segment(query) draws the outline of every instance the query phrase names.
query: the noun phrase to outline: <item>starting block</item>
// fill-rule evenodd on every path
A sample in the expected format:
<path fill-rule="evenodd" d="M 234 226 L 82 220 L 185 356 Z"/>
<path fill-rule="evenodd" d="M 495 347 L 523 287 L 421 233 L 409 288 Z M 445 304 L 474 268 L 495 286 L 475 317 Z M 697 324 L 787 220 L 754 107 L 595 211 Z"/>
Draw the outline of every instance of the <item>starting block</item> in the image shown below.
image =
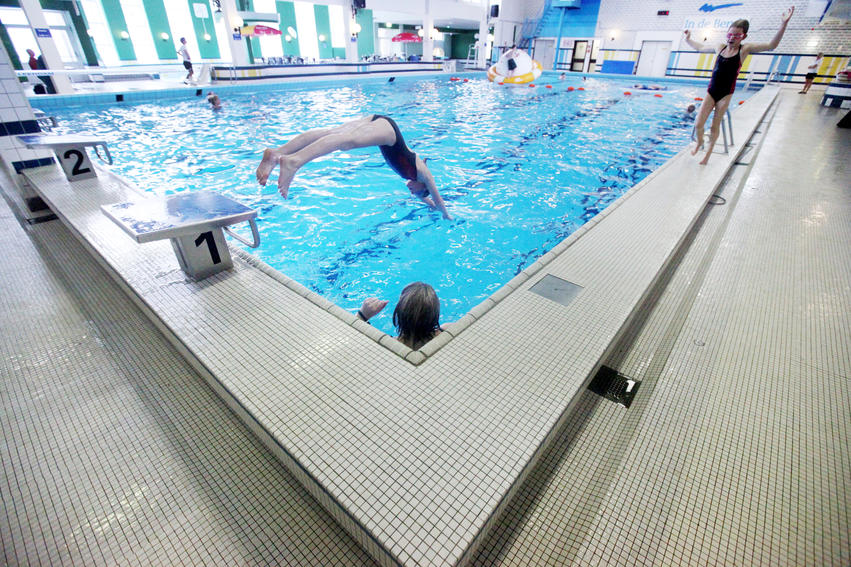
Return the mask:
<path fill-rule="evenodd" d="M 73 134 L 64 135 L 27 134 L 17 136 L 18 140 L 29 149 L 50 149 L 54 151 L 61 166 L 68 180 L 74 181 L 96 177 L 96 172 L 90 161 L 85 147 L 92 147 L 99 158 L 107 164 L 112 165 L 112 159 L 105 140 L 94 136 Z M 101 156 L 101 148 L 105 155 Z"/>
<path fill-rule="evenodd" d="M 260 239 L 256 223 L 257 211 L 249 208 L 234 200 L 211 191 L 202 191 L 176 195 L 165 198 L 155 198 L 101 206 L 103 212 L 139 243 L 144 243 L 169 238 L 181 268 L 192 279 L 199 280 L 234 266 L 222 231 L 253 249 L 260 245 Z M 247 220 L 253 233 L 251 242 L 232 231 L 227 227 Z"/>

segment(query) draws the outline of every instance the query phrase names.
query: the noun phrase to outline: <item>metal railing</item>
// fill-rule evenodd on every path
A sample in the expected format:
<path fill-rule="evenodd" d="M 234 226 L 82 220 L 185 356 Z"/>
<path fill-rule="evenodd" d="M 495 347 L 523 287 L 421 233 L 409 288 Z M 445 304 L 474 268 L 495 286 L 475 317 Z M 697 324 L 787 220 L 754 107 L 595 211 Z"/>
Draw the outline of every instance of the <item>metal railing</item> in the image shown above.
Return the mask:
<path fill-rule="evenodd" d="M 732 122 L 730 110 L 727 109 L 721 123 L 722 137 L 724 145 L 724 152 L 725 154 L 729 153 L 729 147 L 734 146 Z M 695 130 L 696 132 L 696 123 L 692 129 L 690 139 L 696 142 Z M 728 134 L 729 136 L 729 145 L 728 142 Z M 702 147 L 702 140 L 701 145 Z"/>

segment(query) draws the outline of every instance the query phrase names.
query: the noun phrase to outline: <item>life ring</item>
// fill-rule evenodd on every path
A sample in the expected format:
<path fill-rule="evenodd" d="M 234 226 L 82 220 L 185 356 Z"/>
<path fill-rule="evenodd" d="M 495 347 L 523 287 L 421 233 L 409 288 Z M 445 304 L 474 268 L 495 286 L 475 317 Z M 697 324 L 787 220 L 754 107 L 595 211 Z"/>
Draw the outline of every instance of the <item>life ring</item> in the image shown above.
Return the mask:
<path fill-rule="evenodd" d="M 517 50 L 513 55 L 515 73 L 508 77 L 508 60 L 507 53 L 503 54 L 498 61 L 487 70 L 488 79 L 493 82 L 511 84 L 525 84 L 530 83 L 542 75 L 542 67 L 540 63 L 532 59 L 528 54 L 521 50 Z"/>

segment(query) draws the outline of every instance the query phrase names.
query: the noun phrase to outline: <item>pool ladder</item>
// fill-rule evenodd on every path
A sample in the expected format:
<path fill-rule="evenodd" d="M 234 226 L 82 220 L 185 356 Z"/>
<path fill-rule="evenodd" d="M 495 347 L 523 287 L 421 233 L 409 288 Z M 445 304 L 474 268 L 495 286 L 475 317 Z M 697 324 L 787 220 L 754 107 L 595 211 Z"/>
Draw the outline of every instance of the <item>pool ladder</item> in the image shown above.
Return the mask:
<path fill-rule="evenodd" d="M 734 145 L 731 115 L 728 108 L 725 113 L 725 119 L 727 120 L 722 119 L 721 127 L 724 146 L 724 152 L 725 154 L 729 153 L 729 147 Z M 696 139 L 695 135 L 696 125 L 694 125 L 691 132 L 691 141 Z M 729 136 L 729 144 L 728 141 L 728 134 Z"/>

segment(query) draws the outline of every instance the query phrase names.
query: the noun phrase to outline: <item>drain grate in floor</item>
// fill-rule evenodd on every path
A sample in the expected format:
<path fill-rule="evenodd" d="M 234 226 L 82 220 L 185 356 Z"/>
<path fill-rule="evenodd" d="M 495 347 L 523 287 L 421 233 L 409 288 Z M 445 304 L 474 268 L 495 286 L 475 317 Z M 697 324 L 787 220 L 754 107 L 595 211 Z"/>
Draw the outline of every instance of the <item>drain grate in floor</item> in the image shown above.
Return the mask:
<path fill-rule="evenodd" d="M 619 373 L 615 370 L 606 366 L 602 366 L 587 388 L 597 394 L 609 400 L 629 408 L 641 383 Z"/>
<path fill-rule="evenodd" d="M 576 297 L 583 288 L 576 284 L 549 274 L 547 274 L 539 281 L 532 286 L 529 290 L 546 298 L 566 306 Z"/>

